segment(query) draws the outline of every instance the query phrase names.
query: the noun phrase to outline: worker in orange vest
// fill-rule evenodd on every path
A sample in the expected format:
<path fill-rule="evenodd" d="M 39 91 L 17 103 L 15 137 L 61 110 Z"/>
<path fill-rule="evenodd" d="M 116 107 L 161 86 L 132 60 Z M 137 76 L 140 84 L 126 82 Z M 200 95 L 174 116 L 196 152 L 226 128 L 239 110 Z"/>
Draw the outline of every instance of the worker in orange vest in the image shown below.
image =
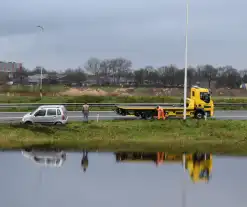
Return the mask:
<path fill-rule="evenodd" d="M 163 120 L 165 120 L 166 116 L 165 118 L 165 113 L 163 108 L 159 106 L 157 107 L 158 115 L 158 120 L 162 117 Z"/>

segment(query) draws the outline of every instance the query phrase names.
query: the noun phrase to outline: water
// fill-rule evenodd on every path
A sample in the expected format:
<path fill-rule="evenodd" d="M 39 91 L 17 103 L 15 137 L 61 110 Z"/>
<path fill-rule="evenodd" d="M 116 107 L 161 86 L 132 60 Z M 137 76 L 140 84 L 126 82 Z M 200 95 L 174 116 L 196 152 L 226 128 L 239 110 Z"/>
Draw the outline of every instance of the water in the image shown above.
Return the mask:
<path fill-rule="evenodd" d="M 88 153 L 88 166 L 85 173 L 81 165 L 82 153 L 66 153 L 66 158 L 60 154 L 55 153 L 58 159 L 53 162 L 61 167 L 51 167 L 39 165 L 29 157 L 24 157 L 21 152 L 0 152 L 0 159 L 1 166 L 0 171 L 0 181 L 1 185 L 0 190 L 1 206 L 20 207 L 45 207 L 49 206 L 58 207 L 77 207 L 81 206 L 90 207 L 102 206 L 113 207 L 134 207 L 138 206 L 143 207 L 159 207 L 163 206 L 186 207 L 198 207 L 219 206 L 230 207 L 234 206 L 241 207 L 245 207 L 247 202 L 246 190 L 247 182 L 246 178 L 247 170 L 247 158 L 242 158 L 220 157 L 213 156 L 213 165 L 211 177 L 208 183 L 203 181 L 193 183 L 188 171 L 185 172 L 181 161 L 174 162 L 166 162 L 158 166 L 153 162 L 116 162 L 116 158 L 114 153 Z M 38 161 L 42 162 L 42 156 L 47 154 L 39 155 Z M 54 156 L 54 154 L 48 154 L 48 156 Z"/>

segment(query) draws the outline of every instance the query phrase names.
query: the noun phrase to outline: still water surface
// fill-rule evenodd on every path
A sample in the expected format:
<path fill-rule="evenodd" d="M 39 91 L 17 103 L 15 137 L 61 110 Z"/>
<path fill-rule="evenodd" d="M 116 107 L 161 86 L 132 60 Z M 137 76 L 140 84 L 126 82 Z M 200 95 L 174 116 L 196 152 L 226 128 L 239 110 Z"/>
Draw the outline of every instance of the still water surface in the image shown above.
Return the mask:
<path fill-rule="evenodd" d="M 116 162 L 116 157 L 114 153 L 88 153 L 88 166 L 85 173 L 81 165 L 82 153 L 66 153 L 66 160 L 64 159 L 62 163 L 56 162 L 61 167 L 45 167 L 36 163 L 30 158 L 26 157 L 20 152 L 0 152 L 0 159 L 1 166 L 0 171 L 0 196 L 1 206 L 6 207 L 46 207 L 50 206 L 57 207 L 77 207 L 81 206 L 90 207 L 102 206 L 113 207 L 134 207 L 138 206 L 143 207 L 159 207 L 163 206 L 186 207 L 218 207 L 222 206 L 227 207 L 246 207 L 247 203 L 247 158 L 242 158 L 220 157 L 213 156 L 213 164 L 211 177 L 208 183 L 202 182 L 193 183 L 188 171 L 184 171 L 181 162 L 165 162 L 158 166 L 153 162 Z"/>

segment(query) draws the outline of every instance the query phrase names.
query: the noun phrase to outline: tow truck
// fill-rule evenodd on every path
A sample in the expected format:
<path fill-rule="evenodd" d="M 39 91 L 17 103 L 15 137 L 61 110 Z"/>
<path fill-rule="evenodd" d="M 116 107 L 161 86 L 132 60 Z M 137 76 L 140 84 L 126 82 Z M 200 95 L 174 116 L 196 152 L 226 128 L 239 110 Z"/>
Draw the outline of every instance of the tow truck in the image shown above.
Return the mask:
<path fill-rule="evenodd" d="M 214 103 L 212 99 L 211 98 L 211 94 L 208 88 L 202 88 L 198 86 L 192 86 L 190 90 L 190 98 L 186 98 L 186 113 L 187 117 L 199 119 L 203 119 L 206 116 L 211 118 L 214 114 Z M 144 119 L 148 119 L 157 117 L 158 112 L 157 111 L 157 106 L 149 106 L 151 107 L 143 106 L 144 107 L 138 106 L 123 106 L 120 105 L 116 106 L 115 110 L 118 115 L 127 116 L 135 116 Z M 183 116 L 183 104 L 180 104 L 176 106 L 174 105 L 169 107 L 163 107 L 165 113 L 167 117 L 171 117 L 180 118 Z"/>
<path fill-rule="evenodd" d="M 163 152 L 146 153 L 142 152 L 117 152 L 119 153 L 115 153 L 116 161 L 117 162 L 123 162 L 121 163 L 130 162 L 152 162 L 156 164 L 158 166 L 162 164 L 171 163 L 180 163 L 180 164 L 185 166 L 185 168 L 188 172 L 192 181 L 192 182 L 196 183 L 200 181 L 206 182 L 207 184 L 212 176 L 212 154 L 204 153 L 198 153 L 198 152 L 191 154 L 171 154 Z"/>

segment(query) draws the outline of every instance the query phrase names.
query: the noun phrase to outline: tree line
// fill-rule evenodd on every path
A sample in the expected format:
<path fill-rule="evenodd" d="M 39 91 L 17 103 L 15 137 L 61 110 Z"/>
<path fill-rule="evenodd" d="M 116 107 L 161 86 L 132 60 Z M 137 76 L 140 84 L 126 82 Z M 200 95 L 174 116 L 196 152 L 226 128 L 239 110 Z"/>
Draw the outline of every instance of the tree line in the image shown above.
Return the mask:
<path fill-rule="evenodd" d="M 75 69 L 69 68 L 62 73 L 70 80 L 76 82 L 80 82 L 88 80 L 90 77 L 94 77 L 96 84 L 102 84 L 102 78 L 106 84 L 118 85 L 124 82 L 139 85 L 161 85 L 178 87 L 179 86 L 183 87 L 184 79 L 184 68 L 179 68 L 175 65 L 168 65 L 155 68 L 152 65 L 137 69 L 132 67 L 132 61 L 124 58 L 117 58 L 101 60 L 97 58 L 90 58 L 82 67 L 74 68 Z M 239 88 L 240 84 L 247 83 L 247 69 L 243 70 L 239 70 L 229 65 L 225 66 L 215 67 L 209 64 L 204 65 L 200 65 L 196 67 L 189 66 L 187 71 L 188 85 L 191 85 L 203 82 L 207 84 L 207 87 L 211 88 L 213 84 L 217 88 L 223 87 L 234 88 Z M 37 67 L 31 71 L 25 68 L 18 72 L 17 76 L 21 76 L 32 75 L 40 73 L 41 67 Z M 43 68 L 43 73 L 47 73 L 51 75 L 57 75 L 57 71 L 49 71 Z M 111 81 L 109 83 L 109 77 Z"/>

